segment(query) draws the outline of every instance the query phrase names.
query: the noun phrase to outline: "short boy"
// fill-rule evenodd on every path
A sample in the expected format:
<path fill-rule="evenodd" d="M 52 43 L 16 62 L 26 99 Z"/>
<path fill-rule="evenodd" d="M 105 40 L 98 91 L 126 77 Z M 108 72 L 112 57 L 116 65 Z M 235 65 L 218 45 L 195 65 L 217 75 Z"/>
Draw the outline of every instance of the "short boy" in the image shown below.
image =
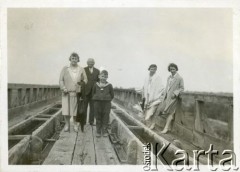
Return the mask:
<path fill-rule="evenodd" d="M 94 102 L 94 112 L 96 119 L 96 137 L 101 137 L 102 134 L 104 138 L 108 136 L 107 131 L 108 124 L 111 107 L 111 102 L 114 97 L 113 87 L 112 84 L 108 83 L 107 80 L 108 76 L 108 72 L 106 70 L 102 70 L 99 75 L 99 82 L 98 82 L 93 86 L 92 95 L 92 99 Z"/>

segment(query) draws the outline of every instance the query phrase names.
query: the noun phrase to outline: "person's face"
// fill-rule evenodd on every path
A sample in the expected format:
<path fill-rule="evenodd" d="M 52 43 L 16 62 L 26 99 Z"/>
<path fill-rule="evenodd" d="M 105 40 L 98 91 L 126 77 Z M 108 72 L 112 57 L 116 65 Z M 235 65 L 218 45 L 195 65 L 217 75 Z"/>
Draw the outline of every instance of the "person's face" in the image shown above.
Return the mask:
<path fill-rule="evenodd" d="M 149 69 L 150 75 L 151 75 L 155 74 L 157 70 L 157 68 L 156 67 L 152 67 Z"/>
<path fill-rule="evenodd" d="M 107 80 L 108 76 L 109 75 L 101 74 L 99 76 L 100 81 L 106 82 L 105 81 Z"/>
<path fill-rule="evenodd" d="M 95 63 L 92 61 L 88 61 L 87 64 L 89 68 L 92 68 L 93 67 Z"/>
<path fill-rule="evenodd" d="M 70 61 L 72 65 L 76 65 L 78 62 L 78 58 L 73 56 L 71 56 L 70 59 Z"/>
<path fill-rule="evenodd" d="M 175 67 L 170 67 L 170 71 L 172 75 L 175 75 L 177 71 Z"/>

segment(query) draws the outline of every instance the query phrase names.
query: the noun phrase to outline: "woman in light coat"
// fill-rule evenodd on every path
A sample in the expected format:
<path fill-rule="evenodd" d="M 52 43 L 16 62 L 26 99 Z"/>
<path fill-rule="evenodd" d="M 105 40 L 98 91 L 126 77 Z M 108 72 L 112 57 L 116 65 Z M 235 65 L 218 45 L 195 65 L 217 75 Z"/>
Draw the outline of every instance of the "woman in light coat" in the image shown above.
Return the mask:
<path fill-rule="evenodd" d="M 161 108 L 160 112 L 164 115 L 168 115 L 165 126 L 162 132 L 160 133 L 166 133 L 171 130 L 170 125 L 174 118 L 174 116 L 178 101 L 179 101 L 179 96 L 184 90 L 184 85 L 183 78 L 177 73 L 178 69 L 177 65 L 173 63 L 170 63 L 168 67 L 168 71 L 172 73 L 171 74 L 168 78 L 167 80 L 167 84 L 164 93 L 164 100 L 160 108 Z"/>
<path fill-rule="evenodd" d="M 154 114 L 158 106 L 163 100 L 163 95 L 164 87 L 162 83 L 161 77 L 156 73 L 157 69 L 157 65 L 153 64 L 149 66 L 149 74 L 146 78 L 144 84 L 142 97 L 145 99 L 144 114 L 146 123 L 149 128 L 152 129 L 155 127 L 155 119 Z"/>
<path fill-rule="evenodd" d="M 76 132 L 78 131 L 78 127 L 76 122 L 77 108 L 78 106 L 77 101 L 77 94 L 81 93 L 80 81 L 85 81 L 83 82 L 87 83 L 87 77 L 85 72 L 83 68 L 78 65 L 79 59 L 79 57 L 77 53 L 72 53 L 70 57 L 69 56 L 70 65 L 64 67 L 61 72 L 59 81 L 61 92 L 62 90 L 62 114 L 64 117 L 66 125 L 65 126 L 64 131 L 70 131 L 70 117 L 73 117 L 74 129 L 75 133 Z"/>

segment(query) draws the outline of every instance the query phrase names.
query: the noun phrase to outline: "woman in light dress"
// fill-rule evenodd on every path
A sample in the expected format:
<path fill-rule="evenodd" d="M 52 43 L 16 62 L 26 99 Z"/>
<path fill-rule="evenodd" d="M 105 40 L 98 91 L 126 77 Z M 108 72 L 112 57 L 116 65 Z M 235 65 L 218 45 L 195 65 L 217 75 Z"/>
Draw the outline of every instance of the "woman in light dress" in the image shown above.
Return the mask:
<path fill-rule="evenodd" d="M 153 64 L 149 66 L 148 71 L 149 69 L 149 74 L 146 78 L 144 84 L 142 95 L 143 99 L 145 99 L 144 112 L 144 116 L 146 124 L 151 129 L 153 129 L 155 126 L 155 116 L 154 114 L 158 106 L 163 100 L 164 85 L 163 87 L 161 76 L 156 73 L 157 69 L 157 65 Z"/>
<path fill-rule="evenodd" d="M 74 129 L 75 132 L 79 131 L 78 130 L 78 126 L 76 121 L 77 109 L 78 105 L 77 102 L 77 96 L 81 91 L 80 82 L 83 81 L 87 84 L 87 77 L 85 72 L 83 68 L 78 65 L 79 60 L 80 61 L 79 57 L 77 53 L 72 53 L 69 58 L 70 64 L 70 65 L 64 67 L 61 72 L 59 81 L 61 92 L 62 90 L 62 114 L 64 117 L 65 122 L 65 126 L 64 131 L 69 131 L 70 133 L 70 118 L 73 117 Z"/>

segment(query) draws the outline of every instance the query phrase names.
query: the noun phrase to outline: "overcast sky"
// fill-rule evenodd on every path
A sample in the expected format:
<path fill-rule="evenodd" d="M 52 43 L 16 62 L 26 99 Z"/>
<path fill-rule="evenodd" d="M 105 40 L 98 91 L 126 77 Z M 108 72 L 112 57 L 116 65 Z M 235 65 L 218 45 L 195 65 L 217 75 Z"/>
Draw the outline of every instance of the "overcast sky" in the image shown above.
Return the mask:
<path fill-rule="evenodd" d="M 58 84 L 59 75 L 61 70 L 64 66 L 69 64 L 68 57 L 73 52 L 77 52 L 80 57 L 80 65 L 85 67 L 87 58 L 95 58 L 97 68 L 102 67 L 106 68 L 109 72 L 109 81 L 116 87 L 121 87 L 125 88 L 134 87 L 140 88 L 143 84 L 143 81 L 148 72 L 147 68 L 151 64 L 155 63 L 158 67 L 158 72 L 162 77 L 164 85 L 169 74 L 167 67 L 169 63 L 173 62 L 177 64 L 179 68 L 179 74 L 184 78 L 185 90 L 192 91 L 229 92 L 233 92 L 233 60 L 232 48 L 233 44 L 232 33 L 232 11 L 229 9 L 197 9 L 191 8 L 187 9 L 149 8 L 105 8 L 99 9 L 95 8 L 53 9 L 12 9 L 8 10 L 8 82 L 15 83 L 48 84 Z"/>

